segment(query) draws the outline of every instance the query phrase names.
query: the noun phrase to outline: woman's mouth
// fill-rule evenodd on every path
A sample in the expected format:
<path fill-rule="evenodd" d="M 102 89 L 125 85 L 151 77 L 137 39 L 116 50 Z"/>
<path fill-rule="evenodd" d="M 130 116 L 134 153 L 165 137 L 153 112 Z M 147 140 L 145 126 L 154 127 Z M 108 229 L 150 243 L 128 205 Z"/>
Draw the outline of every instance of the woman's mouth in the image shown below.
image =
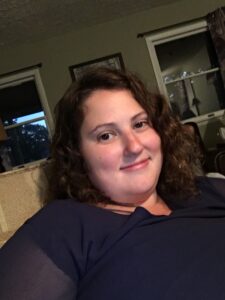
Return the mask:
<path fill-rule="evenodd" d="M 148 158 L 143 160 L 142 160 L 138 162 L 133 163 L 122 167 L 121 166 L 120 170 L 127 171 L 139 170 L 140 169 L 148 165 L 149 161 L 150 158 Z"/>

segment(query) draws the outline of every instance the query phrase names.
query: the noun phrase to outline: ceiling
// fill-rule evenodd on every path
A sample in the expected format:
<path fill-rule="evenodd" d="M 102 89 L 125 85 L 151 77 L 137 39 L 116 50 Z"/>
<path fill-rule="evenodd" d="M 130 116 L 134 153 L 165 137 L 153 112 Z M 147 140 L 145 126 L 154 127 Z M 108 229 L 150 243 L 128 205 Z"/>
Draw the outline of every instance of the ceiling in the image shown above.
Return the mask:
<path fill-rule="evenodd" d="M 74 30 L 79 29 L 108 21 L 155 7 L 165 5 L 173 2 L 177 2 L 179 0 L 53 0 L 0 0 L 0 47 L 18 44 L 47 38 L 65 33 Z"/>

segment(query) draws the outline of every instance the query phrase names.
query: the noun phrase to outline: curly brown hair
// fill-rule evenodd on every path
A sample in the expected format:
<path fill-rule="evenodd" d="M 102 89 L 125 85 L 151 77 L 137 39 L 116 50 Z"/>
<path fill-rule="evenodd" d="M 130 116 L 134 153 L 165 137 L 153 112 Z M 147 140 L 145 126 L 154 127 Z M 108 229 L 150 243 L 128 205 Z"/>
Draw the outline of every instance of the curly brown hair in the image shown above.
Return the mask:
<path fill-rule="evenodd" d="M 93 186 L 87 174 L 84 161 L 80 151 L 80 131 L 84 116 L 83 106 L 86 99 L 95 91 L 100 89 L 113 90 L 119 90 L 124 89 L 130 91 L 135 99 L 143 108 L 147 113 L 154 129 L 155 129 L 161 138 L 163 157 L 163 165 L 157 187 L 157 191 L 162 198 L 167 199 L 171 196 L 181 196 L 184 198 L 194 195 L 197 191 L 194 168 L 195 163 L 198 156 L 198 151 L 193 151 L 194 143 L 193 137 L 185 130 L 180 122 L 173 114 L 163 95 L 150 93 L 138 76 L 127 71 L 104 68 L 93 69 L 83 75 L 81 79 L 71 85 L 55 108 L 56 122 L 55 132 L 53 137 L 51 155 L 50 193 L 52 199 L 59 198 L 74 198 L 76 201 L 94 203 L 101 202 L 109 203 L 110 199 L 106 198 L 102 193 Z"/>

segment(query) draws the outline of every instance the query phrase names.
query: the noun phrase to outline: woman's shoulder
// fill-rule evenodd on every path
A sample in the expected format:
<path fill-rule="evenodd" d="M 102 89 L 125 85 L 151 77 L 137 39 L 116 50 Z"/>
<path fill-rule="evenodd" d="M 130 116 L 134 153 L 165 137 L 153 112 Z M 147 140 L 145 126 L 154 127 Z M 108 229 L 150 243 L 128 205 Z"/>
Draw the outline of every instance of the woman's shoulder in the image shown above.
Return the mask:
<path fill-rule="evenodd" d="M 64 222 L 66 223 L 72 221 L 76 222 L 78 221 L 87 223 L 92 221 L 94 219 L 98 218 L 103 220 L 109 218 L 113 220 L 115 218 L 114 214 L 110 213 L 104 209 L 91 204 L 85 203 L 81 203 L 75 200 L 69 199 L 57 199 L 45 205 L 33 216 L 27 221 L 29 223 L 41 219 L 41 221 L 53 222 Z"/>
<path fill-rule="evenodd" d="M 120 227 L 124 220 L 117 215 L 109 212 L 97 207 L 87 204 L 83 204 L 70 200 L 55 200 L 45 206 L 25 223 L 14 236 L 13 239 L 20 243 L 21 241 L 21 237 L 25 237 L 30 243 L 34 244 L 40 249 L 62 270 L 71 277 L 73 277 L 75 267 L 79 269 L 81 274 L 84 274 L 88 259 L 90 254 L 95 258 L 102 250 L 104 240 Z"/>
<path fill-rule="evenodd" d="M 215 204 L 217 201 L 225 203 L 225 178 L 219 177 L 213 177 L 203 176 L 197 178 L 197 184 L 201 194 L 201 198 L 208 199 L 212 200 Z"/>
<path fill-rule="evenodd" d="M 34 231 L 37 236 L 38 232 L 41 237 L 44 231 L 46 236 L 49 235 L 54 235 L 59 236 L 60 234 L 69 238 L 71 236 L 85 234 L 85 236 L 89 236 L 98 238 L 100 234 L 101 235 L 107 234 L 114 229 L 119 226 L 124 222 L 124 217 L 87 203 L 80 203 L 74 200 L 67 199 L 65 200 L 56 200 L 44 206 L 42 209 L 29 219 L 27 220 L 26 224 Z"/>
<path fill-rule="evenodd" d="M 169 203 L 170 205 L 174 210 L 186 208 L 200 207 L 217 206 L 224 206 L 225 204 L 225 179 L 223 178 L 215 177 L 201 176 L 197 176 L 196 178 L 197 192 L 196 194 L 184 199 L 177 198 L 173 198 L 169 199 Z"/>
<path fill-rule="evenodd" d="M 197 177 L 197 184 L 201 190 L 203 190 L 211 187 L 212 188 L 216 188 L 214 189 L 220 190 L 225 192 L 225 178 L 224 176 L 220 176 L 214 175 L 212 176 L 201 176 Z M 215 174 L 214 172 L 213 174 Z"/>

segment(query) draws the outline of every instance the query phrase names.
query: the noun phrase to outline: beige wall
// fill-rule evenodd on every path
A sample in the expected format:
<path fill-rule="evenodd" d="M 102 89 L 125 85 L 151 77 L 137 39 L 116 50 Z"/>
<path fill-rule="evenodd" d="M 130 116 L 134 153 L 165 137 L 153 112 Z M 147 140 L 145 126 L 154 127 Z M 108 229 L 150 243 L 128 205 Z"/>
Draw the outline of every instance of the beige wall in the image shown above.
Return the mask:
<path fill-rule="evenodd" d="M 156 81 L 145 42 L 143 38 L 137 38 L 137 34 L 157 29 L 201 17 L 205 16 L 208 12 L 212 11 L 218 7 L 225 5 L 225 0 L 182 0 L 172 4 L 135 14 L 110 22 L 91 27 L 81 30 L 72 32 L 50 39 L 28 44 L 24 44 L 16 47 L 0 48 L 0 74 L 27 67 L 38 63 L 42 63 L 41 74 L 51 111 L 71 81 L 68 66 L 115 53 L 121 52 L 124 60 L 125 66 L 129 69 L 138 73 L 152 88 L 156 88 Z"/>

